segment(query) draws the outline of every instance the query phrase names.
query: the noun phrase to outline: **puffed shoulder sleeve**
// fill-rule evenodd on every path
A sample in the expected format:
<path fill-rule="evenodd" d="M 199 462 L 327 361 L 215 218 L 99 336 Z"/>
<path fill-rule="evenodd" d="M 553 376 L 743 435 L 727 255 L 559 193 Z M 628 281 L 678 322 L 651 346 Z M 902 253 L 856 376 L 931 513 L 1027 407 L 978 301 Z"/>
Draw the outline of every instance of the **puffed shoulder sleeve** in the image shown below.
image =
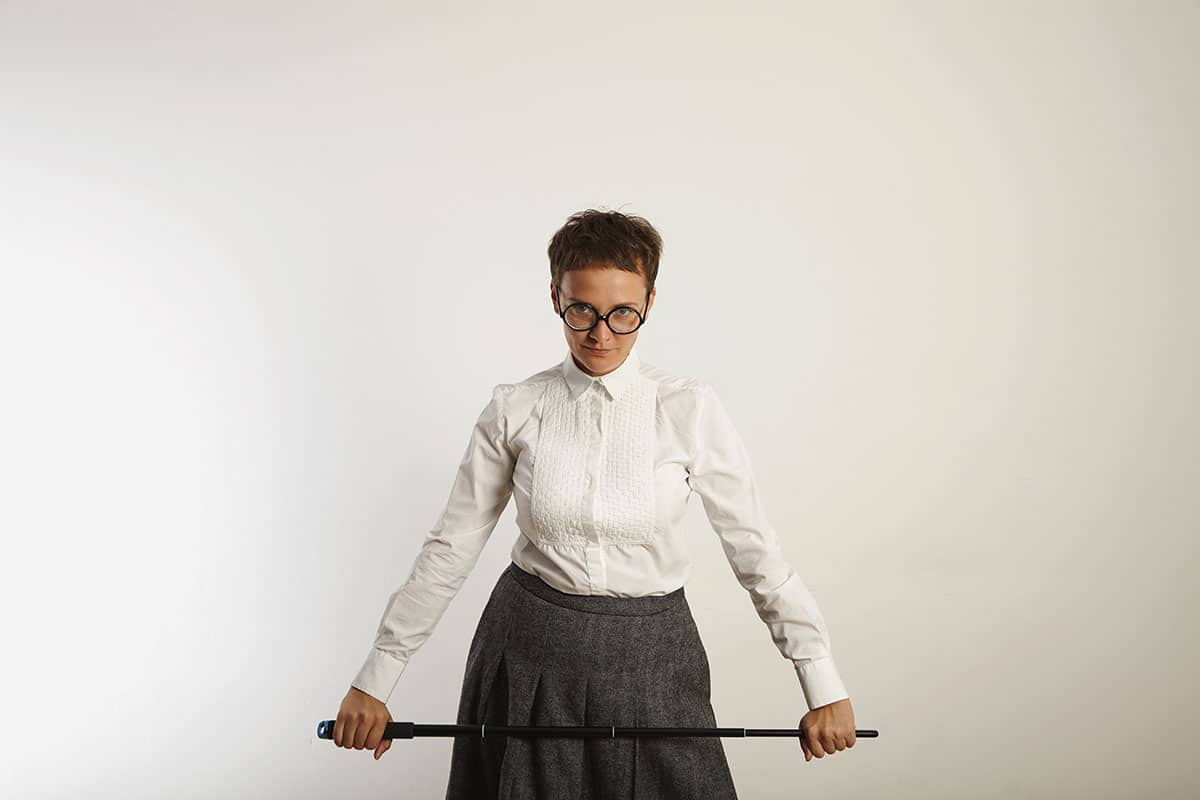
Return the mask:
<path fill-rule="evenodd" d="M 697 381 L 691 433 L 691 460 L 688 477 L 689 486 L 700 496 L 705 512 L 737 579 L 750 596 L 755 609 L 782 655 L 792 661 L 810 709 L 848 697 L 833 660 L 830 636 L 816 600 L 783 555 L 778 535 L 767 517 L 744 443 L 712 385 Z"/>
<path fill-rule="evenodd" d="M 469 575 L 511 497 L 514 455 L 508 443 L 505 401 L 515 385 L 502 383 L 493 388 L 491 398 L 474 424 L 442 514 L 425 538 L 407 578 L 390 596 L 383 613 L 372 648 L 351 685 L 386 703 L 411 657 L 430 636 L 440 618 Z"/>

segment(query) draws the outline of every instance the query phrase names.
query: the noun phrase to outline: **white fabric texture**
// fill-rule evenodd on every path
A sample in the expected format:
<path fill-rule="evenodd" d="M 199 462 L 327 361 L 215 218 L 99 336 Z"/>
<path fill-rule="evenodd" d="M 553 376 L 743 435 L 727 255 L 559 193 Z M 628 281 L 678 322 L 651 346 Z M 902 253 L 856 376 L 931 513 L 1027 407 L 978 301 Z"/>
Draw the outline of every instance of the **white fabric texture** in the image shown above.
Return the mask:
<path fill-rule="evenodd" d="M 498 384 L 475 424 L 442 515 L 427 536 L 407 578 L 388 599 L 372 648 L 351 685 L 386 703 L 410 659 L 429 636 L 470 573 L 510 499 L 515 499 L 517 535 L 511 553 L 513 563 L 563 592 L 624 597 L 668 593 L 684 585 L 691 569 L 682 523 L 690 496 L 697 493 L 730 565 L 782 656 L 792 662 L 810 709 L 848 697 L 833 660 L 829 632 L 814 597 L 782 555 L 778 534 L 766 517 L 745 446 L 711 384 L 639 361 L 635 345 L 619 368 L 596 378 L 579 369 L 569 351 L 563 361 L 517 382 Z"/>

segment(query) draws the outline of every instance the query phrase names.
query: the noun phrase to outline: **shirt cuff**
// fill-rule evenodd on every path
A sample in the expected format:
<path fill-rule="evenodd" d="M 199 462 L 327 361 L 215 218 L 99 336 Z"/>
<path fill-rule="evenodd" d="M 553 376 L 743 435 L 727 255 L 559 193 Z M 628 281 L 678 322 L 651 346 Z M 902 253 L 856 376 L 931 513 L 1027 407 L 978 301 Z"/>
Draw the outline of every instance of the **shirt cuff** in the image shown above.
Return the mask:
<path fill-rule="evenodd" d="M 800 659 L 793 662 L 797 674 L 808 706 L 810 710 L 849 697 L 831 656 L 812 659 Z"/>
<path fill-rule="evenodd" d="M 406 662 L 400 660 L 388 653 L 373 647 L 351 685 L 386 704 L 406 666 Z"/>

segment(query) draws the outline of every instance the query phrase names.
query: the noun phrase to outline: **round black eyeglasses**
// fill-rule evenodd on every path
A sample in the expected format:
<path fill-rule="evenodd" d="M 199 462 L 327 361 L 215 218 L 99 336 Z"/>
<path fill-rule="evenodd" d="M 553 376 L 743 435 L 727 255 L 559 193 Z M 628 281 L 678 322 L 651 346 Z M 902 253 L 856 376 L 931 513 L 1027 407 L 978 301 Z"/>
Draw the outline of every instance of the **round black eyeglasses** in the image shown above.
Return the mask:
<path fill-rule="evenodd" d="M 601 315 L 588 303 L 576 302 L 560 312 L 560 316 L 568 327 L 576 331 L 589 331 L 603 319 L 613 333 L 619 335 L 626 335 L 634 332 L 644 324 L 646 317 L 644 313 L 628 305 L 619 306 L 610 310 L 607 314 Z M 560 309 L 559 288 L 555 285 L 555 302 Z M 649 290 L 646 300 L 647 306 L 644 311 L 648 311 Z"/>

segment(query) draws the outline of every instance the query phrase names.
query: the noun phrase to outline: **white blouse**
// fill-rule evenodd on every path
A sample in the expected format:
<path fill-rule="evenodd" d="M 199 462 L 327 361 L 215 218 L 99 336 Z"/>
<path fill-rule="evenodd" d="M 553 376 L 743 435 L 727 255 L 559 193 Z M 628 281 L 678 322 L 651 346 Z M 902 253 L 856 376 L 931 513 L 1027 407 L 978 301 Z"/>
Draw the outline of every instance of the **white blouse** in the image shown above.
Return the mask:
<path fill-rule="evenodd" d="M 510 553 L 513 563 L 566 593 L 625 597 L 666 594 L 684 585 L 691 569 L 682 523 L 690 495 L 697 493 L 731 567 L 783 657 L 792 661 L 810 709 L 848 697 L 833 661 L 828 630 L 814 597 L 782 555 L 777 535 L 764 513 L 746 449 L 712 386 L 639 361 L 635 345 L 619 368 L 596 378 L 579 369 L 569 351 L 563 361 L 516 383 L 498 384 L 475 424 L 442 515 L 427 536 L 407 578 L 389 598 L 373 645 L 352 685 L 386 703 L 408 661 L 428 637 L 469 574 L 510 498 L 515 497 L 518 535 Z"/>

